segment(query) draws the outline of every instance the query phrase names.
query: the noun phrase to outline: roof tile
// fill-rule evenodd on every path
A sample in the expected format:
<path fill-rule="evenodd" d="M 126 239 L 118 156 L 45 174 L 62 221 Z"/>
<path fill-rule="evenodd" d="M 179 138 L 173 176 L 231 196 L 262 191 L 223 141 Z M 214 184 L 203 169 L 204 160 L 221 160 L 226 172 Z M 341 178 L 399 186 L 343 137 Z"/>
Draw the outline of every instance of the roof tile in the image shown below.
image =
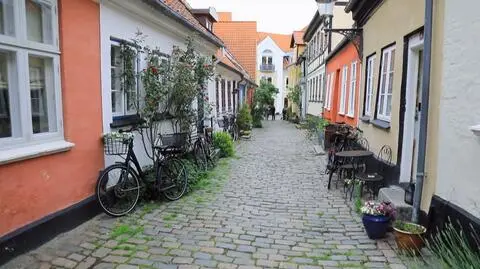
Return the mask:
<path fill-rule="evenodd" d="M 279 34 L 263 32 L 258 32 L 258 38 L 257 42 L 259 43 L 264 40 L 267 36 L 271 37 L 274 42 L 285 52 L 286 52 L 290 51 L 291 35 Z"/>
<path fill-rule="evenodd" d="M 222 39 L 230 51 L 238 61 L 247 71 L 251 78 L 255 79 L 256 75 L 256 57 L 257 35 L 257 23 L 253 21 L 230 21 L 228 22 L 222 21 L 213 24 L 214 33 Z"/>

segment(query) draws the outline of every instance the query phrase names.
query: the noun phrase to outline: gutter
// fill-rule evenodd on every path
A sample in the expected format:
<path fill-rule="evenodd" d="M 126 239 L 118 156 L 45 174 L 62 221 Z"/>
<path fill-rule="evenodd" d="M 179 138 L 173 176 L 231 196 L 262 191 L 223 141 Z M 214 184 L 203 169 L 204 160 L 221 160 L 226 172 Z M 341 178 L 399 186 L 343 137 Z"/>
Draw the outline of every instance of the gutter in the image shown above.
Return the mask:
<path fill-rule="evenodd" d="M 425 11 L 424 34 L 424 54 L 423 58 L 424 64 L 423 71 L 422 94 L 422 101 L 419 136 L 419 143 L 416 180 L 413 207 L 412 221 L 418 224 L 419 220 L 420 212 L 424 180 L 426 176 L 425 173 L 425 164 L 426 154 L 428 123 L 429 99 L 430 84 L 431 64 L 432 38 L 433 0 L 425 0 Z"/>
<path fill-rule="evenodd" d="M 187 27 L 197 32 L 204 38 L 208 40 L 214 44 L 219 47 L 224 47 L 225 45 L 218 39 L 214 38 L 214 36 L 208 35 L 206 32 L 202 31 L 188 20 L 179 14 L 177 13 L 164 3 L 160 0 L 143 0 L 143 1 L 148 3 L 158 10 L 162 11 L 164 13 L 169 17 L 173 19 Z"/>

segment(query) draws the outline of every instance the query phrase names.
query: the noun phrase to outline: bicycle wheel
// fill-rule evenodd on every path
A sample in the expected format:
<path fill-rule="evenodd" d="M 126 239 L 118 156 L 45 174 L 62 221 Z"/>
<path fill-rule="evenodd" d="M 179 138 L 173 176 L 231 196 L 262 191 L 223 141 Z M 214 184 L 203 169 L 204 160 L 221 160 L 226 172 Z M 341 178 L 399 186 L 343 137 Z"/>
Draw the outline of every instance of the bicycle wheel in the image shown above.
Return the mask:
<path fill-rule="evenodd" d="M 208 166 L 207 154 L 204 148 L 204 146 L 200 141 L 196 141 L 194 145 L 194 153 L 196 165 L 201 169 L 203 170 L 207 170 Z"/>
<path fill-rule="evenodd" d="M 104 212 L 109 215 L 115 217 L 126 215 L 134 209 L 138 201 L 140 194 L 140 186 L 138 178 L 132 168 L 130 168 L 123 164 L 116 164 L 108 167 L 104 170 L 97 181 L 96 192 L 96 196 L 99 203 Z"/>
<path fill-rule="evenodd" d="M 186 169 L 183 163 L 178 159 L 174 158 L 170 158 L 163 163 L 158 171 L 157 179 L 160 176 L 161 189 L 164 189 L 163 194 L 167 200 L 174 201 L 179 199 L 185 194 L 188 185 L 188 181 Z"/>

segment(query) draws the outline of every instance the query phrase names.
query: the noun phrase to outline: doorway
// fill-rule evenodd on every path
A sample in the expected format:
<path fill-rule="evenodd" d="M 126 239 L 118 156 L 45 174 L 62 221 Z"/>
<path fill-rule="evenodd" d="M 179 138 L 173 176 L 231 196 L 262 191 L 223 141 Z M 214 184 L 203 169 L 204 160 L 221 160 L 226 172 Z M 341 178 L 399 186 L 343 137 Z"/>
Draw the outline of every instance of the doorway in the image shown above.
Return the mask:
<path fill-rule="evenodd" d="M 405 97 L 406 103 L 403 134 L 402 155 L 400 177 L 400 183 L 415 182 L 417 170 L 418 144 L 420 132 L 420 121 L 422 110 L 422 94 L 423 72 L 423 32 L 409 38 L 408 45 L 409 46 L 408 53 L 406 92 Z"/>

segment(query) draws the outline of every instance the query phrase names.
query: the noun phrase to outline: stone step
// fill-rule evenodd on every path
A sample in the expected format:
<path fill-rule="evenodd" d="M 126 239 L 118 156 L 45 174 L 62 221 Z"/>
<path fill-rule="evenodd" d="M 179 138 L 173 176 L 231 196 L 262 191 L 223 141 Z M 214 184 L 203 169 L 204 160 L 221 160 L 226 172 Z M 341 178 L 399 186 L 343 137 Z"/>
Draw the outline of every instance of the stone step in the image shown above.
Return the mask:
<path fill-rule="evenodd" d="M 381 188 L 379 192 L 378 200 L 382 202 L 390 202 L 396 207 L 397 211 L 397 219 L 400 220 L 410 221 L 412 216 L 413 207 L 404 201 L 405 194 L 405 190 L 398 186 L 389 186 L 391 187 Z"/>

